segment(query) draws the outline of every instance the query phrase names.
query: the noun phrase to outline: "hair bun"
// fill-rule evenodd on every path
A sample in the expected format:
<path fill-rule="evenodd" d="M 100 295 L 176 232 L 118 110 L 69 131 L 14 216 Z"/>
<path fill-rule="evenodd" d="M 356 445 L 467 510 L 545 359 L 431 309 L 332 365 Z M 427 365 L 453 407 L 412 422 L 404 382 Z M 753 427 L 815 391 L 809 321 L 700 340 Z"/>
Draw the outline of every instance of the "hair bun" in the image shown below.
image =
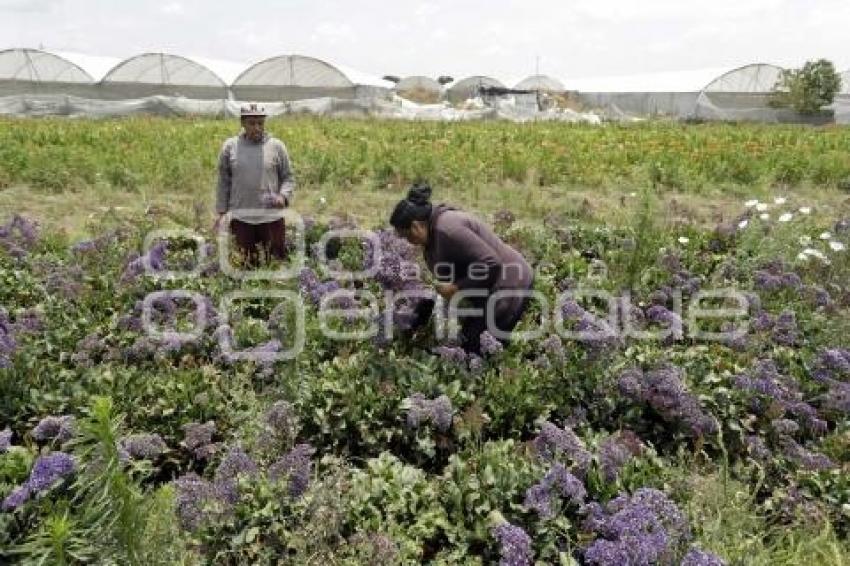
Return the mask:
<path fill-rule="evenodd" d="M 430 199 L 432 192 L 431 187 L 426 183 L 420 183 L 412 186 L 409 190 L 407 200 L 416 205 L 425 205 L 430 204 Z"/>

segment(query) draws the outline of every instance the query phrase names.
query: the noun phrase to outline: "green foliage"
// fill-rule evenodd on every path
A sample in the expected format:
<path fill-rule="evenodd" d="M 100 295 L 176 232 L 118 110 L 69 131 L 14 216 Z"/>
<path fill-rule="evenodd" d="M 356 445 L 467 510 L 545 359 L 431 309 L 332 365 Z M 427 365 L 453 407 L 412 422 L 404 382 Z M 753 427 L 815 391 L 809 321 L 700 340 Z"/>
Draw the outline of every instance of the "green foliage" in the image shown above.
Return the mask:
<path fill-rule="evenodd" d="M 774 105 L 794 108 L 798 112 L 805 115 L 817 114 L 824 107 L 833 103 L 835 96 L 841 89 L 841 77 L 830 60 L 821 59 L 816 61 L 808 61 L 802 68 L 784 70 L 775 88 L 776 92 L 773 99 Z"/>

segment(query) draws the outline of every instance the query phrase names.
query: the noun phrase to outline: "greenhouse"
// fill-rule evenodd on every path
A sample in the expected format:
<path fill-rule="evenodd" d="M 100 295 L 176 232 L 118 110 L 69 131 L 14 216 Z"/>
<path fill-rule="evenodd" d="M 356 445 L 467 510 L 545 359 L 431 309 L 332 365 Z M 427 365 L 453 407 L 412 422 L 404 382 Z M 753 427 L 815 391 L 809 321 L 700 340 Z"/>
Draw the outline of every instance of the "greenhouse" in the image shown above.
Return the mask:
<path fill-rule="evenodd" d="M 555 78 L 545 75 L 538 74 L 530 76 L 516 84 L 515 89 L 520 90 L 531 90 L 543 92 L 560 93 L 566 90 L 562 82 Z"/>
<path fill-rule="evenodd" d="M 700 92 L 694 113 L 696 118 L 714 120 L 745 120 L 775 122 L 779 120 L 780 111 L 769 104 L 783 71 L 780 67 L 768 64 L 754 64 L 739 68 L 724 74 L 711 82 Z"/>
<path fill-rule="evenodd" d="M 833 107 L 835 114 L 836 123 L 841 124 L 850 124 L 850 69 L 841 74 L 842 85 L 838 95 L 836 97 Z"/>
<path fill-rule="evenodd" d="M 357 86 L 341 70 L 321 60 L 301 55 L 283 55 L 264 60 L 248 68 L 237 77 L 232 86 L 233 96 L 238 100 L 277 101 L 287 101 L 326 97 L 345 98 L 355 98 L 357 94 Z"/>
<path fill-rule="evenodd" d="M 91 75 L 81 68 L 63 57 L 35 49 L 9 49 L 0 51 L 0 96 L 28 94 L 68 94 L 82 96 L 90 95 L 94 81 Z"/>
<path fill-rule="evenodd" d="M 393 89 L 398 95 L 408 100 L 419 103 L 435 103 L 439 101 L 442 93 L 442 85 L 437 81 L 432 78 L 424 76 L 409 76 L 399 81 Z"/>
<path fill-rule="evenodd" d="M 449 101 L 454 104 L 458 104 L 470 99 L 479 96 L 481 87 L 494 87 L 505 88 L 505 85 L 498 80 L 487 76 L 471 76 L 452 84 L 446 91 L 446 96 Z"/>
<path fill-rule="evenodd" d="M 106 74 L 99 84 L 99 98 L 115 100 L 144 98 L 157 95 L 202 100 L 221 100 L 227 98 L 227 85 L 219 76 L 202 64 L 181 56 L 163 53 L 146 53 L 128 59 L 120 63 Z"/>

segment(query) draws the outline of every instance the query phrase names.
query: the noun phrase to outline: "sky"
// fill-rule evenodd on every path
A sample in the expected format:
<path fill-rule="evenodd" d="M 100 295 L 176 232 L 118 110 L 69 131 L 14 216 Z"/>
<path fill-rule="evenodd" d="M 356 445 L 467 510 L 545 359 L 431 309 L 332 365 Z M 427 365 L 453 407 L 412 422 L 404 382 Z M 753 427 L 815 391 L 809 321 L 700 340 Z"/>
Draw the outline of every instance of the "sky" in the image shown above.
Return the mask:
<path fill-rule="evenodd" d="M 123 0 L 0 0 L 0 48 L 31 47 L 123 58 L 143 52 L 158 51 L 248 63 L 276 55 L 296 53 L 313 56 L 374 75 L 450 75 L 456 78 L 480 74 L 494 76 L 509 84 L 539 70 L 568 82 L 572 78 L 602 77 L 734 67 L 758 61 L 796 67 L 808 60 L 825 57 L 834 61 L 839 71 L 850 69 L 849 0 L 715 0 L 691 3 L 681 0 L 397 0 L 302 0 L 221 2 L 210 0 L 127 1 Z"/>

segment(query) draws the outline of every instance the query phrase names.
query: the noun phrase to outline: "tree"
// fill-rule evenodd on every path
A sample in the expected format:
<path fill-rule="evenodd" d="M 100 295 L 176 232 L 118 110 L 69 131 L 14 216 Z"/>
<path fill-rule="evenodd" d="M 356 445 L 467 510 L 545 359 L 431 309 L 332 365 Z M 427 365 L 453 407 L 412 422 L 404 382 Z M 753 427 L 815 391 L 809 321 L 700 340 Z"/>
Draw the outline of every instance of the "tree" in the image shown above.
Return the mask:
<path fill-rule="evenodd" d="M 836 95 L 841 87 L 841 77 L 836 71 L 833 63 L 825 59 L 815 61 L 809 61 L 800 69 L 791 69 L 783 71 L 774 89 L 773 105 L 779 107 L 791 107 L 801 114 L 809 115 L 818 114 L 824 106 L 832 104 Z"/>

